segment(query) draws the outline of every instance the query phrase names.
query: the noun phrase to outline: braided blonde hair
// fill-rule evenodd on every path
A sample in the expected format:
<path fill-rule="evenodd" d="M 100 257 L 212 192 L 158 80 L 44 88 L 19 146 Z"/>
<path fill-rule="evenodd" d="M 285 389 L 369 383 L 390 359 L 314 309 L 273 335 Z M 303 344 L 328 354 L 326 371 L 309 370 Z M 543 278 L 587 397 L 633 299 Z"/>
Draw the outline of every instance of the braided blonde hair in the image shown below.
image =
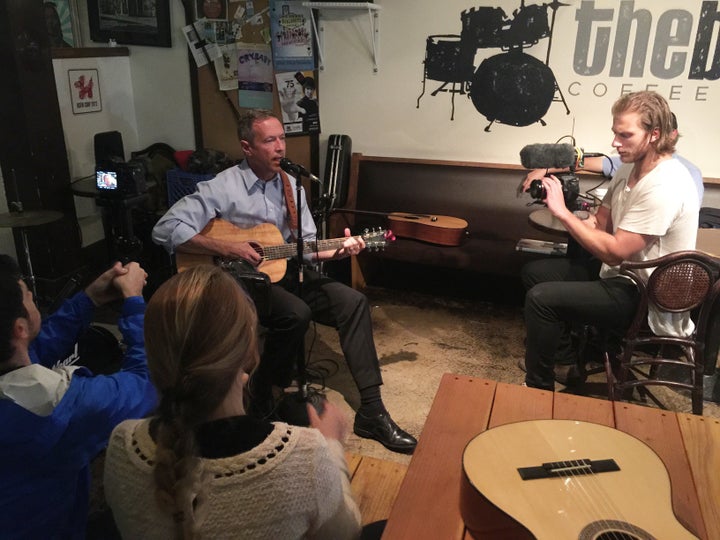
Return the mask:
<path fill-rule="evenodd" d="M 201 462 L 196 449 L 195 431 L 221 404 L 232 387 L 240 370 L 250 374 L 259 362 L 256 332 L 257 321 L 254 306 L 239 284 L 227 273 L 215 266 L 199 265 L 173 276 L 158 289 L 148 303 L 145 318 L 145 340 L 151 377 L 160 395 L 158 410 L 156 439 L 157 447 L 154 475 L 157 501 L 161 509 L 172 515 L 176 525 L 176 539 L 200 538 L 198 533 L 203 517 L 203 487 Z"/>

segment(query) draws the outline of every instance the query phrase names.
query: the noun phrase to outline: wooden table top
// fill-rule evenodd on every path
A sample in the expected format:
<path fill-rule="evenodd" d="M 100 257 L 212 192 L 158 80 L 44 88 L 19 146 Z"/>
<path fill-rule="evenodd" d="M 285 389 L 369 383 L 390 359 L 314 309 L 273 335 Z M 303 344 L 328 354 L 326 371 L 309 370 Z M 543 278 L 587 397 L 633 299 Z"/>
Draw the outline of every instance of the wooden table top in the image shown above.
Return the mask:
<path fill-rule="evenodd" d="M 644 406 L 539 390 L 487 380 L 445 373 L 442 379 L 415 452 L 393 506 L 382 540 L 407 539 L 445 539 L 470 540 L 470 535 L 465 529 L 459 506 L 463 451 L 470 440 L 487 429 L 512 422 L 543 419 L 569 419 L 595 423 L 615 428 L 634 436 L 647 444 L 660 458 L 668 470 L 672 487 L 672 504 L 677 520 L 702 539 L 720 539 L 720 508 L 716 503 L 720 498 L 720 419 L 670 412 Z"/>

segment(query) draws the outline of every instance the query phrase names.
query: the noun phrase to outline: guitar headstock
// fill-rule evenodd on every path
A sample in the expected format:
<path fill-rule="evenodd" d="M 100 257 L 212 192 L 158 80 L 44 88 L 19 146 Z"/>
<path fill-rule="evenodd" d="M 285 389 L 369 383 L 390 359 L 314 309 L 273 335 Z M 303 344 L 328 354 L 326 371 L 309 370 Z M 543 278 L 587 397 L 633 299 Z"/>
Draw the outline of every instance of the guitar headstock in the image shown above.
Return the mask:
<path fill-rule="evenodd" d="M 366 228 L 363 232 L 362 237 L 365 243 L 366 249 L 373 251 L 377 251 L 385 248 L 388 243 L 395 241 L 395 237 L 391 230 L 377 229 L 370 230 Z"/>

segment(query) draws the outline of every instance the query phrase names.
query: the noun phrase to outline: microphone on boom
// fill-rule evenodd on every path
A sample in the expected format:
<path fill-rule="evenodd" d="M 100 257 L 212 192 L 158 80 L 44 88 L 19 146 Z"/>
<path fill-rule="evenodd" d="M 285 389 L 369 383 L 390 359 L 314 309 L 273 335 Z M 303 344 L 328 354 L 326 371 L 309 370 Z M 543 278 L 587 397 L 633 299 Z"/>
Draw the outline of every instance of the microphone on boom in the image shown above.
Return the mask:
<path fill-rule="evenodd" d="M 603 153 L 586 153 L 582 148 L 573 146 L 569 144 L 532 144 L 524 147 L 520 153 L 520 157 L 523 167 L 530 169 L 557 168 L 570 168 L 571 170 L 584 167 L 584 159 L 590 157 L 604 157 Z"/>
<path fill-rule="evenodd" d="M 311 173 L 301 165 L 294 163 L 287 158 L 283 157 L 280 161 L 280 167 L 286 172 L 292 174 L 297 177 L 304 176 L 315 182 L 322 183 L 318 177 Z"/>
<path fill-rule="evenodd" d="M 520 157 L 522 166 L 528 169 L 559 168 L 574 167 L 577 160 L 575 148 L 569 144 L 531 144 L 524 147 L 520 152 Z"/>

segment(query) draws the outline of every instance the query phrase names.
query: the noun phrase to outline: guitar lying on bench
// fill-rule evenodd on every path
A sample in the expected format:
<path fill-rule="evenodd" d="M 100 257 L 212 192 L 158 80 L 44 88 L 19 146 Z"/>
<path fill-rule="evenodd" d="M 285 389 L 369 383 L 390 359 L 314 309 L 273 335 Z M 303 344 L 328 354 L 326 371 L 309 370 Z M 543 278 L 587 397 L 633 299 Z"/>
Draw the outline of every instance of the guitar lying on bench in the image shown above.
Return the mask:
<path fill-rule="evenodd" d="M 263 258 L 257 270 L 266 274 L 270 277 L 271 282 L 275 283 L 284 277 L 287 267 L 287 260 L 297 254 L 297 244 L 285 242 L 279 229 L 271 224 L 263 224 L 247 229 L 243 229 L 225 220 L 217 218 L 210 221 L 200 233 L 210 238 L 221 240 L 240 242 L 250 242 L 253 247 Z M 214 264 L 221 258 L 211 255 L 177 252 L 176 257 L 177 270 L 182 271 L 190 267 L 200 264 Z M 361 235 L 355 237 L 364 239 L 366 249 L 375 250 L 383 249 L 393 238 L 391 231 L 378 230 L 372 231 L 366 231 Z M 347 238 L 342 237 L 311 242 L 304 242 L 303 249 L 305 253 L 337 249 L 341 247 Z"/>

